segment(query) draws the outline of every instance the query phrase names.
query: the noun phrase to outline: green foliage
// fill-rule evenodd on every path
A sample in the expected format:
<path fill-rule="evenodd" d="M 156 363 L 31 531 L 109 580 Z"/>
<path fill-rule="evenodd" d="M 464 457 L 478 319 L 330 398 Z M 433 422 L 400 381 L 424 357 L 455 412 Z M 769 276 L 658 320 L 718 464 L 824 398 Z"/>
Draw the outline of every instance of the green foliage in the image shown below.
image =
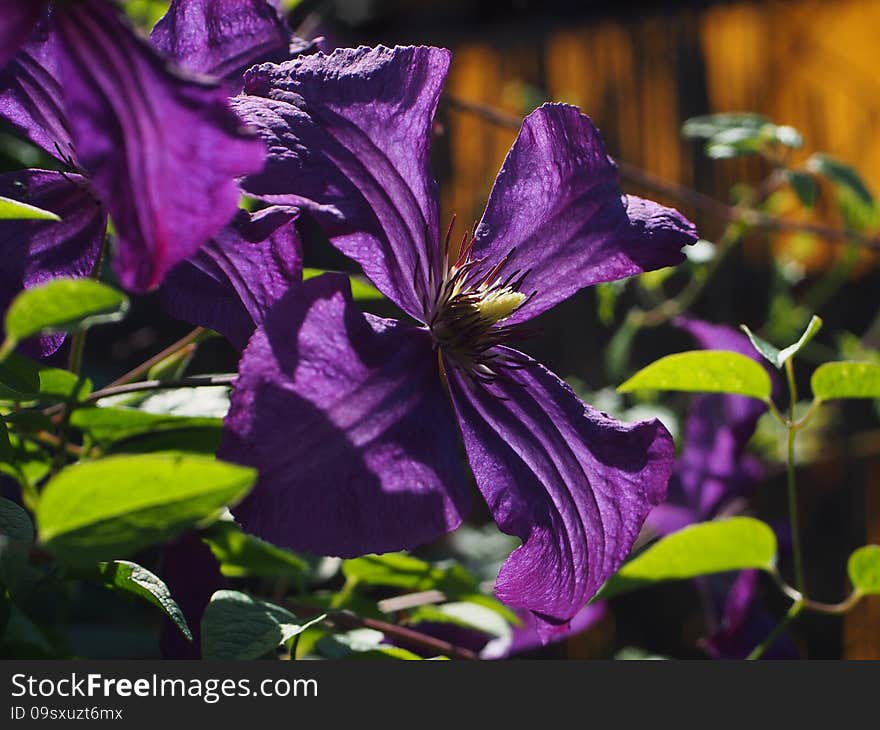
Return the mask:
<path fill-rule="evenodd" d="M 0 196 L 0 220 L 27 220 L 50 221 L 58 221 L 62 220 L 56 214 L 22 202 L 16 201 Z"/>
<path fill-rule="evenodd" d="M 708 156 L 714 159 L 724 159 L 759 153 L 770 145 L 781 145 L 788 148 L 797 148 L 803 145 L 803 139 L 799 132 L 791 126 L 777 125 L 761 115 L 750 113 L 725 113 L 695 117 L 687 120 L 682 127 L 682 135 L 688 139 L 701 139 L 706 141 L 705 151 Z"/>
<path fill-rule="evenodd" d="M 188 431 L 196 429 L 205 429 L 216 432 L 217 438 L 223 422 L 220 418 L 190 417 L 151 413 L 133 408 L 115 407 L 94 407 L 79 409 L 71 415 L 71 424 L 86 433 L 97 442 L 109 445 L 130 439 L 142 435 L 155 435 L 160 433 Z"/>
<path fill-rule="evenodd" d="M 431 590 L 439 590 L 449 595 L 457 595 L 474 592 L 478 589 L 477 583 L 460 565 L 453 563 L 446 566 L 435 566 L 405 553 L 389 553 L 381 555 L 371 555 L 344 561 L 342 569 L 345 576 L 362 584 L 401 588 L 413 592 Z"/>
<path fill-rule="evenodd" d="M 660 359 L 642 369 L 618 388 L 619 392 L 630 392 L 638 390 L 666 390 L 673 391 L 726 393 L 748 396 L 767 401 L 771 394 L 771 382 L 768 374 L 759 364 L 747 357 L 734 352 L 706 350 L 697 350 L 670 355 Z"/>
<path fill-rule="evenodd" d="M 686 527 L 659 540 L 627 563 L 610 579 L 598 594 L 597 599 L 607 598 L 665 581 L 689 579 L 704 575 L 747 569 L 773 570 L 778 548 L 772 528 L 762 522 L 748 517 L 735 517 L 728 519 L 702 523 Z"/>
<path fill-rule="evenodd" d="M 32 522 L 27 512 L 10 500 L 0 498 L 0 596 L 2 596 L 4 585 L 13 595 L 27 583 L 32 572 L 28 564 L 30 551 L 34 541 L 34 530 Z"/>
<path fill-rule="evenodd" d="M 880 595 L 880 545 L 868 545 L 860 548 L 853 552 L 848 561 L 848 571 L 849 577 L 855 589 L 863 595 Z"/>
<path fill-rule="evenodd" d="M 361 277 L 353 275 L 349 275 L 351 286 L 353 299 L 356 301 L 374 301 L 384 299 L 384 295 L 377 289 Z M 329 272 L 323 269 L 305 268 L 303 272 L 303 278 L 305 281 Z"/>
<path fill-rule="evenodd" d="M 873 203 L 873 196 L 857 171 L 852 167 L 828 155 L 816 153 L 809 158 L 806 164 L 806 168 L 815 174 L 826 178 L 839 188 L 852 192 L 864 203 Z"/>
<path fill-rule="evenodd" d="M 867 399 L 880 398 L 880 364 L 869 362 L 830 362 L 822 365 L 814 371 L 811 380 L 811 386 L 815 399 L 822 401 L 836 399 Z"/>
<path fill-rule="evenodd" d="M 118 321 L 124 316 L 128 308 L 128 299 L 121 293 L 110 287 L 90 279 L 55 279 L 43 285 L 24 291 L 15 298 L 6 313 L 5 318 L 6 341 L 1 354 L 6 355 L 19 342 L 42 333 L 69 332 L 102 323 Z"/>
<path fill-rule="evenodd" d="M 194 526 L 215 520 L 225 506 L 236 503 L 247 494 L 255 482 L 256 474 L 253 470 L 221 462 L 207 457 L 174 453 L 158 453 L 140 456 L 117 456 L 77 464 L 63 470 L 49 482 L 41 496 L 36 513 L 40 539 L 47 548 L 66 561 L 76 563 L 117 559 L 171 537 Z"/>
<path fill-rule="evenodd" d="M 228 577 L 241 577 L 248 576 L 275 579 L 282 577 L 287 577 L 302 581 L 309 572 L 309 564 L 297 555 L 251 535 L 242 532 L 235 523 L 228 520 L 219 520 L 203 533 L 203 538 L 220 564 L 221 572 Z"/>
<path fill-rule="evenodd" d="M 819 317 L 814 315 L 811 319 L 802 335 L 797 342 L 781 350 L 772 345 L 756 335 L 745 325 L 741 325 L 741 329 L 744 331 L 759 354 L 778 369 L 782 368 L 786 362 L 797 354 L 809 343 L 822 327 L 823 321 Z"/>
<path fill-rule="evenodd" d="M 202 655 L 205 660 L 246 660 L 257 659 L 271 652 L 291 638 L 323 620 L 323 615 L 305 622 L 287 610 L 274 604 L 256 599 L 244 593 L 228 590 L 220 590 L 213 595 L 201 622 Z"/>
<path fill-rule="evenodd" d="M 102 563 L 99 568 L 101 576 L 106 586 L 110 589 L 142 598 L 160 609 L 180 630 L 187 639 L 192 641 L 192 635 L 182 610 L 172 596 L 167 586 L 159 577 L 136 563 L 125 561 L 114 561 L 106 563 Z"/>
<path fill-rule="evenodd" d="M 785 178 L 797 196 L 802 205 L 808 208 L 812 208 L 816 201 L 818 196 L 818 186 L 814 178 L 808 173 L 788 169 L 785 173 Z"/>
<path fill-rule="evenodd" d="M 91 384 L 88 379 L 79 377 L 68 371 L 47 366 L 15 353 L 10 353 L 0 364 L 0 399 L 10 401 L 82 401 L 91 391 Z"/>

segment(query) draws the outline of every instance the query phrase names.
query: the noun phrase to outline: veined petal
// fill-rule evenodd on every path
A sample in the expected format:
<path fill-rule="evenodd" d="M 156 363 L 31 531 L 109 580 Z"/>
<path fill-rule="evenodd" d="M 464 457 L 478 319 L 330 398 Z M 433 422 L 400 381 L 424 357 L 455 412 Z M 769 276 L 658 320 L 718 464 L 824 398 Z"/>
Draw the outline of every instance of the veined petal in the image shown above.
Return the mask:
<path fill-rule="evenodd" d="M 43 23 L 34 33 L 29 41 L 9 64 L 0 71 L 0 117 L 8 122 L 29 140 L 57 159 L 67 162 L 76 161 L 59 80 L 58 61 L 56 52 L 57 40 L 54 33 L 49 32 L 49 23 Z"/>
<path fill-rule="evenodd" d="M 533 297 L 509 320 L 510 324 L 530 319 L 586 287 L 682 262 L 681 248 L 696 241 L 695 228 L 676 211 L 620 192 L 616 167 L 607 155 L 600 137 L 590 119 L 571 106 L 547 103 L 528 116 L 495 181 L 486 210 L 477 230 L 473 256 L 485 259 L 487 269 L 506 260 L 498 275 L 502 278 L 515 271 L 527 272 L 520 291 Z"/>
<path fill-rule="evenodd" d="M 261 323 L 270 307 L 294 284 L 302 281 L 302 263 L 301 242 L 294 223 L 298 215 L 298 209 L 285 207 L 270 207 L 254 215 L 241 210 L 234 221 L 200 249 L 195 255 L 172 270 L 159 289 L 160 300 L 164 309 L 176 318 L 220 332 L 238 348 L 243 349 L 257 325 Z"/>
<path fill-rule="evenodd" d="M 316 53 L 279 65 L 265 64 L 246 72 L 245 96 L 235 99 L 235 109 L 263 134 L 271 153 L 262 173 L 249 177 L 243 185 L 250 193 L 267 200 L 306 207 L 323 223 L 336 247 L 357 261 L 374 284 L 408 313 L 419 318 L 424 316 L 423 298 L 428 294 L 431 277 L 439 273 L 439 245 L 437 187 L 429 170 L 429 157 L 432 121 L 450 58 L 448 51 L 425 47 L 400 47 L 340 49 L 329 55 Z"/>
<path fill-rule="evenodd" d="M 243 71 L 260 62 L 285 60 L 289 52 L 292 34 L 273 6 L 265 0 L 173 0 L 166 15 L 158 21 L 151 34 L 153 44 L 187 70 L 219 77 L 231 84 L 230 92 L 235 93 L 241 90 Z"/>
<path fill-rule="evenodd" d="M 21 46 L 26 42 L 40 18 L 45 12 L 48 6 L 48 0 L 0 0 L 0 69 L 15 56 Z"/>
<path fill-rule="evenodd" d="M 237 209 L 239 194 L 235 177 L 260 169 L 264 156 L 263 146 L 231 111 L 223 90 L 204 81 L 179 75 L 123 21 L 116 6 L 99 0 L 79 0 L 55 14 L 53 22 L 59 41 L 59 71 L 78 158 L 113 217 L 120 242 L 116 269 L 124 286 L 139 291 L 156 287 L 170 269 L 193 254 L 231 220 Z"/>
<path fill-rule="evenodd" d="M 60 277 L 85 277 L 91 273 L 97 261 L 106 227 L 106 215 L 88 187 L 88 182 L 79 176 L 38 169 L 0 175 L 0 196 L 28 203 L 57 214 L 62 221 L 0 221 L 0 256 L 4 264 L 0 267 L 0 312 L 5 312 L 15 296 L 22 291 Z M 65 339 L 62 333 L 42 337 L 25 348 L 32 356 L 48 356 L 57 350 Z"/>
<path fill-rule="evenodd" d="M 566 384 L 533 360 L 519 369 L 507 370 L 491 384 L 480 383 L 453 367 L 447 367 L 448 384 L 475 479 L 497 523 L 504 532 L 520 537 L 524 544 L 513 552 L 500 571 L 495 592 L 505 603 L 532 611 L 539 618 L 544 638 L 552 635 L 555 626 L 570 621 L 628 555 L 648 512 L 662 500 L 673 465 L 674 445 L 666 429 L 655 419 L 630 425 L 619 423 L 580 401 Z M 526 356 L 505 348 L 503 353 L 525 363 Z"/>
<path fill-rule="evenodd" d="M 361 313 L 353 303 L 347 276 L 327 274 L 292 288 L 270 311 L 244 351 L 219 454 L 221 458 L 258 468 L 260 476 L 255 489 L 233 512 L 246 530 L 279 545 L 326 555 L 349 556 L 411 548 L 457 527 L 468 504 L 468 491 L 459 460 L 454 418 L 438 374 L 438 361 L 426 331 Z"/>

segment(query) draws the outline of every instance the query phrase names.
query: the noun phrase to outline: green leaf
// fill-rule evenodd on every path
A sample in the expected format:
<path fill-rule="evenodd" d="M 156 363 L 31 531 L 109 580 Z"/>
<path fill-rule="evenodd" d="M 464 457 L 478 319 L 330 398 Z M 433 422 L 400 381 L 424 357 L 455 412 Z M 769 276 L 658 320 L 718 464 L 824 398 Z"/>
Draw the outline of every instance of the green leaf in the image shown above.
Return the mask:
<path fill-rule="evenodd" d="M 54 221 L 61 221 L 60 217 L 53 213 L 28 204 L 0 196 L 0 220 L 31 220 Z"/>
<path fill-rule="evenodd" d="M 494 637 L 505 638 L 511 635 L 512 631 L 511 624 L 491 608 L 470 602 L 461 601 L 435 605 L 426 605 L 418 607 L 408 612 L 406 619 L 407 624 L 415 625 L 421 622 L 442 623 L 447 623 L 476 630 Z"/>
<path fill-rule="evenodd" d="M 34 528 L 30 517 L 26 511 L 10 500 L 0 498 L 0 593 L 5 585 L 13 594 L 23 587 L 30 577 L 29 556 L 34 540 Z"/>
<path fill-rule="evenodd" d="M 87 433 L 98 442 L 108 444 L 128 439 L 141 434 L 152 434 L 161 432 L 186 430 L 204 428 L 218 430 L 222 428 L 222 418 L 190 417 L 151 413 L 131 408 L 115 407 L 80 408 L 71 415 L 71 425 Z"/>
<path fill-rule="evenodd" d="M 0 399 L 15 401 L 46 400 L 68 400 L 79 401 L 85 398 L 91 391 L 91 383 L 88 379 L 80 377 L 69 371 L 51 367 L 15 353 L 10 353 L 0 364 Z"/>
<path fill-rule="evenodd" d="M 216 519 L 224 507 L 236 503 L 250 491 L 256 479 L 256 471 L 201 456 L 172 453 L 158 453 L 149 455 L 115 456 L 74 465 L 63 470 L 49 482 L 42 493 L 36 515 L 40 538 L 47 548 L 69 562 L 80 563 L 121 558 L 140 549 L 167 539 L 187 529 Z"/>
<path fill-rule="evenodd" d="M 384 295 L 371 284 L 361 277 L 354 275 L 349 275 L 352 291 L 352 296 L 355 301 L 372 301 L 384 299 Z M 329 272 L 323 269 L 309 268 L 303 269 L 303 279 L 307 280 Z"/>
<path fill-rule="evenodd" d="M 100 574 L 108 588 L 137 596 L 146 600 L 162 610 L 166 615 L 180 630 L 190 642 L 193 638 L 182 610 L 173 598 L 166 584 L 156 575 L 139 565 L 128 561 L 114 561 L 100 564 Z"/>
<path fill-rule="evenodd" d="M 10 442 L 7 428 L 5 422 L 1 416 L 0 419 L 0 462 L 8 462 L 13 456 L 13 450 Z"/>
<path fill-rule="evenodd" d="M 451 597 L 456 597 L 464 593 L 474 593 L 477 589 L 479 583 L 459 565 L 454 563 L 444 566 L 435 566 L 405 553 L 389 553 L 381 555 L 371 555 L 343 561 L 342 572 L 347 578 L 364 584 L 399 588 L 414 592 L 429 590 L 439 590 Z"/>
<path fill-rule="evenodd" d="M 880 595 L 880 545 L 868 545 L 860 548 L 853 552 L 848 561 L 848 573 L 855 590 L 864 595 Z"/>
<path fill-rule="evenodd" d="M 667 390 L 689 392 L 708 392 L 744 395 L 768 401 L 771 393 L 771 382 L 768 374 L 760 364 L 743 355 L 727 351 L 697 350 L 666 356 L 642 369 L 618 388 L 618 392 L 630 392 L 636 390 Z"/>
<path fill-rule="evenodd" d="M 292 637 L 324 619 L 323 615 L 308 621 L 303 621 L 287 610 L 274 604 L 261 601 L 238 591 L 222 590 L 215 593 L 205 611 L 201 625 L 202 656 L 208 660 L 248 660 L 257 659 L 272 651 Z"/>
<path fill-rule="evenodd" d="M 813 176 L 808 173 L 797 171 L 788 170 L 785 174 L 785 178 L 797 196 L 803 206 L 807 208 L 812 208 L 817 200 L 818 194 L 818 186 Z"/>
<path fill-rule="evenodd" d="M 853 193 L 864 203 L 873 203 L 873 196 L 859 175 L 855 168 L 827 155 L 818 153 L 811 156 L 806 164 L 807 169 L 815 174 L 823 176 L 836 185 Z"/>
<path fill-rule="evenodd" d="M 41 333 L 54 332 L 68 332 L 100 323 L 117 321 L 123 317 L 128 307 L 128 297 L 110 287 L 90 279 L 56 279 L 40 286 L 24 291 L 15 298 L 6 313 L 5 322 L 7 341 L 3 350 L 10 350 L 16 343 Z"/>
<path fill-rule="evenodd" d="M 747 517 L 736 517 L 728 519 L 702 523 L 686 527 L 659 540 L 627 563 L 607 582 L 594 600 L 607 598 L 664 581 L 690 579 L 703 575 L 747 569 L 772 570 L 776 560 L 777 542 L 772 529 L 763 522 Z"/>
<path fill-rule="evenodd" d="M 293 553 L 275 546 L 254 536 L 242 532 L 232 521 L 220 520 L 210 527 L 202 536 L 221 566 L 221 572 L 228 577 L 240 577 L 249 576 L 271 578 L 286 576 L 301 579 L 309 572 L 309 566 L 307 562 Z"/>
<path fill-rule="evenodd" d="M 782 368 L 788 360 L 798 353 L 809 343 L 822 327 L 823 323 L 822 319 L 814 315 L 811 319 L 802 335 L 797 342 L 781 350 L 778 349 L 753 333 L 746 325 L 740 325 L 759 354 L 778 369 Z"/>
<path fill-rule="evenodd" d="M 830 362 L 822 365 L 814 371 L 811 380 L 811 386 L 815 399 L 822 401 L 836 399 L 864 398 L 869 399 L 880 398 L 880 365 L 869 362 Z"/>
<path fill-rule="evenodd" d="M 331 660 L 350 659 L 421 660 L 420 656 L 408 650 L 385 644 L 384 634 L 372 629 L 362 628 L 343 633 L 325 635 L 316 642 L 315 649 L 320 656 Z"/>
<path fill-rule="evenodd" d="M 769 123 L 769 118 L 753 113 L 721 113 L 694 117 L 685 121 L 681 130 L 682 135 L 688 139 L 709 139 L 728 130 L 735 129 L 749 130 L 753 133 L 757 133 L 764 125 Z"/>

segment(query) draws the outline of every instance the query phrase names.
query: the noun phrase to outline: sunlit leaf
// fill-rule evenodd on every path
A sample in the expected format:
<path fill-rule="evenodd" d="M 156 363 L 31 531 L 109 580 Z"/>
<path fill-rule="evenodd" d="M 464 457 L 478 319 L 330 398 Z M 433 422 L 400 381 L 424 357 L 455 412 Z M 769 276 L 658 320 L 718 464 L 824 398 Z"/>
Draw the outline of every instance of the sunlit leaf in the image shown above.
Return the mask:
<path fill-rule="evenodd" d="M 254 536 L 242 532 L 232 521 L 220 520 L 210 527 L 201 537 L 205 541 L 220 564 L 221 572 L 228 577 L 239 577 L 248 576 L 274 578 L 284 576 L 302 579 L 309 571 L 309 564 L 296 554 L 273 545 Z"/>
<path fill-rule="evenodd" d="M 188 640 L 192 641 L 192 635 L 182 611 L 177 603 L 173 598 L 166 584 L 156 575 L 139 565 L 128 561 L 114 561 L 107 563 L 102 563 L 100 567 L 100 574 L 106 585 L 111 589 L 137 596 L 151 603 L 162 610 L 180 630 Z"/>
<path fill-rule="evenodd" d="M 822 365 L 814 371 L 811 380 L 811 387 L 815 398 L 819 400 L 846 399 L 867 399 L 880 398 L 880 364 L 869 362 L 830 362 Z"/>
<path fill-rule="evenodd" d="M 773 530 L 763 522 L 747 517 L 736 517 L 728 519 L 702 523 L 686 527 L 659 540 L 623 566 L 600 591 L 597 599 L 610 597 L 665 581 L 689 579 L 704 575 L 747 569 L 771 570 L 776 562 L 777 543 Z"/>
<path fill-rule="evenodd" d="M 169 538 L 187 529 L 214 520 L 226 505 L 237 503 L 252 487 L 257 476 L 254 470 L 218 461 L 208 457 L 175 453 L 157 453 L 145 455 L 108 457 L 67 467 L 49 482 L 42 493 L 36 515 L 40 538 L 46 547 L 64 560 L 78 563 L 122 558 L 138 550 Z"/>
<path fill-rule="evenodd" d="M 56 214 L 25 203 L 13 200 L 0 196 L 0 220 L 27 220 L 60 221 L 61 219 Z"/>
<path fill-rule="evenodd" d="M 848 573 L 854 588 L 864 595 L 880 595 L 880 545 L 869 545 L 860 548 L 853 552 L 848 561 Z"/>
<path fill-rule="evenodd" d="M 756 335 L 745 325 L 741 325 L 741 329 L 745 332 L 755 349 L 769 362 L 779 369 L 783 367 L 787 361 L 796 355 L 809 343 L 822 327 L 823 321 L 819 317 L 814 315 L 811 319 L 802 335 L 797 342 L 781 350 L 772 345 Z"/>
<path fill-rule="evenodd" d="M 16 343 L 41 333 L 67 332 L 101 323 L 117 321 L 125 315 L 128 307 L 128 298 L 114 289 L 91 279 L 56 279 L 47 283 L 20 293 L 13 301 L 5 315 L 5 325 L 7 342 L 4 346 L 4 354 L 8 353 Z"/>
<path fill-rule="evenodd" d="M 836 185 L 852 192 L 864 203 L 871 203 L 874 198 L 855 168 L 827 155 L 818 153 L 811 156 L 806 164 L 807 169 L 814 173 L 825 177 Z"/>
<path fill-rule="evenodd" d="M 690 392 L 710 392 L 735 394 L 768 400 L 771 393 L 771 382 L 768 374 L 763 367 L 748 357 L 729 351 L 697 350 L 670 355 L 654 362 L 641 370 L 617 389 L 621 392 L 631 392 L 637 390 L 664 390 Z"/>

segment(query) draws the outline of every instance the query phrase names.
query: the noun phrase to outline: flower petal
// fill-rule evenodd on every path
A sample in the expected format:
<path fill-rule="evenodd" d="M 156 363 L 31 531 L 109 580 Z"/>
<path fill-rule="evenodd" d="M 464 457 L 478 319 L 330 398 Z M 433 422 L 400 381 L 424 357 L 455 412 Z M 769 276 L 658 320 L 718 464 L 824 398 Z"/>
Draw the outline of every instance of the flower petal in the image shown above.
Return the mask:
<path fill-rule="evenodd" d="M 254 215 L 241 211 L 231 224 L 205 245 L 192 257 L 172 270 L 159 289 L 160 300 L 164 309 L 176 318 L 218 331 L 240 349 L 244 348 L 257 325 L 261 323 L 270 307 L 294 284 L 302 280 L 302 263 L 301 242 L 294 223 L 298 215 L 298 209 L 286 207 L 270 207 Z"/>
<path fill-rule="evenodd" d="M 448 51 L 426 47 L 379 48 L 340 49 L 329 55 L 317 53 L 279 65 L 266 64 L 246 72 L 245 95 L 235 100 L 235 107 L 251 125 L 260 129 L 271 151 L 264 171 L 244 181 L 248 192 L 264 199 L 308 208 L 324 225 L 337 248 L 359 262 L 374 284 L 408 313 L 419 318 L 425 316 L 422 301 L 439 262 L 437 185 L 430 175 L 429 160 L 432 120 L 450 59 Z"/>
<path fill-rule="evenodd" d="M 60 85 L 56 51 L 57 41 L 55 34 L 49 31 L 48 23 L 44 23 L 34 33 L 29 42 L 6 67 L 0 70 L 0 117 L 9 123 L 28 139 L 54 157 L 66 162 L 72 162 L 75 157 Z"/>
<path fill-rule="evenodd" d="M 154 289 L 174 265 L 187 258 L 231 220 L 237 209 L 239 194 L 234 177 L 259 170 L 264 158 L 263 144 L 244 130 L 220 87 L 177 74 L 123 21 L 116 6 L 99 0 L 83 0 L 68 5 L 53 18 L 58 37 L 60 76 L 79 162 L 91 175 L 94 187 L 106 204 L 115 222 L 120 246 L 117 271 L 124 286 L 136 290 Z"/>
<path fill-rule="evenodd" d="M 40 18 L 48 7 L 48 0 L 0 0 L 0 69 L 15 56 L 21 46 L 26 42 Z"/>
<path fill-rule="evenodd" d="M 201 620 L 214 592 L 228 587 L 228 582 L 221 573 L 219 564 L 211 550 L 202 540 L 198 532 L 193 531 L 184 534 L 163 546 L 161 553 L 161 576 L 184 615 L 193 637 L 193 642 L 187 640 L 176 625 L 167 617 L 163 619 L 160 640 L 160 648 L 163 659 L 194 660 L 201 659 Z"/>
<path fill-rule="evenodd" d="M 763 468 L 758 460 L 746 453 L 746 446 L 767 406 L 755 399 L 732 395 L 701 395 L 692 400 L 685 426 L 684 443 L 665 502 L 652 512 L 648 521 L 652 529 L 664 535 L 694 522 L 710 519 L 730 508 L 734 501 L 746 497 L 763 475 Z M 701 348 L 733 351 L 760 361 L 759 356 L 743 334 L 723 325 L 716 325 L 689 317 L 678 317 L 674 324 L 691 334 Z"/>
<path fill-rule="evenodd" d="M 693 225 L 673 210 L 633 196 L 621 196 L 615 164 L 608 158 L 600 136 L 590 119 L 571 106 L 547 103 L 528 116 L 496 179 L 484 216 L 477 229 L 474 256 L 485 258 L 487 268 L 507 259 L 499 275 L 502 279 L 515 271 L 527 272 L 522 287 L 523 293 L 536 295 L 509 320 L 510 324 L 532 318 L 589 285 L 616 280 L 646 271 L 682 262 L 681 247 L 697 240 Z"/>
<path fill-rule="evenodd" d="M 88 186 L 88 182 L 79 176 L 39 170 L 26 170 L 0 176 L 0 196 L 28 203 L 57 214 L 62 221 L 0 221 L 0 257 L 4 261 L 0 271 L 0 312 L 5 312 L 15 296 L 22 291 L 59 277 L 85 277 L 91 273 L 97 261 L 106 227 L 106 216 Z M 48 356 L 57 350 L 65 339 L 62 333 L 42 337 L 25 348 L 29 355 Z"/>
<path fill-rule="evenodd" d="M 674 445 L 668 432 L 656 419 L 626 426 L 582 403 L 565 383 L 533 360 L 521 369 L 508 370 L 492 384 L 479 383 L 455 368 L 447 368 L 448 381 L 472 470 L 499 528 L 524 540 L 502 567 L 496 583 L 496 595 L 507 604 L 531 610 L 540 620 L 543 637 L 552 635 L 554 626 L 571 620 L 628 555 L 648 512 L 662 500 L 673 465 Z M 525 363 L 526 356 L 504 348 L 503 352 Z"/>
<path fill-rule="evenodd" d="M 423 330 L 361 313 L 353 303 L 347 276 L 323 275 L 291 289 L 270 311 L 244 351 L 219 454 L 221 458 L 258 468 L 261 476 L 253 492 L 233 512 L 246 530 L 279 545 L 326 555 L 348 556 L 410 548 L 458 527 L 468 503 L 468 491 L 459 459 L 454 419 L 440 380 L 437 361 L 429 336 Z"/>
<path fill-rule="evenodd" d="M 265 0 L 173 0 L 166 15 L 158 21 L 151 34 L 153 44 L 187 70 L 219 77 L 232 84 L 231 92 L 236 93 L 241 90 L 243 71 L 259 62 L 284 59 L 289 53 L 292 34 L 280 17 L 277 10 Z"/>

